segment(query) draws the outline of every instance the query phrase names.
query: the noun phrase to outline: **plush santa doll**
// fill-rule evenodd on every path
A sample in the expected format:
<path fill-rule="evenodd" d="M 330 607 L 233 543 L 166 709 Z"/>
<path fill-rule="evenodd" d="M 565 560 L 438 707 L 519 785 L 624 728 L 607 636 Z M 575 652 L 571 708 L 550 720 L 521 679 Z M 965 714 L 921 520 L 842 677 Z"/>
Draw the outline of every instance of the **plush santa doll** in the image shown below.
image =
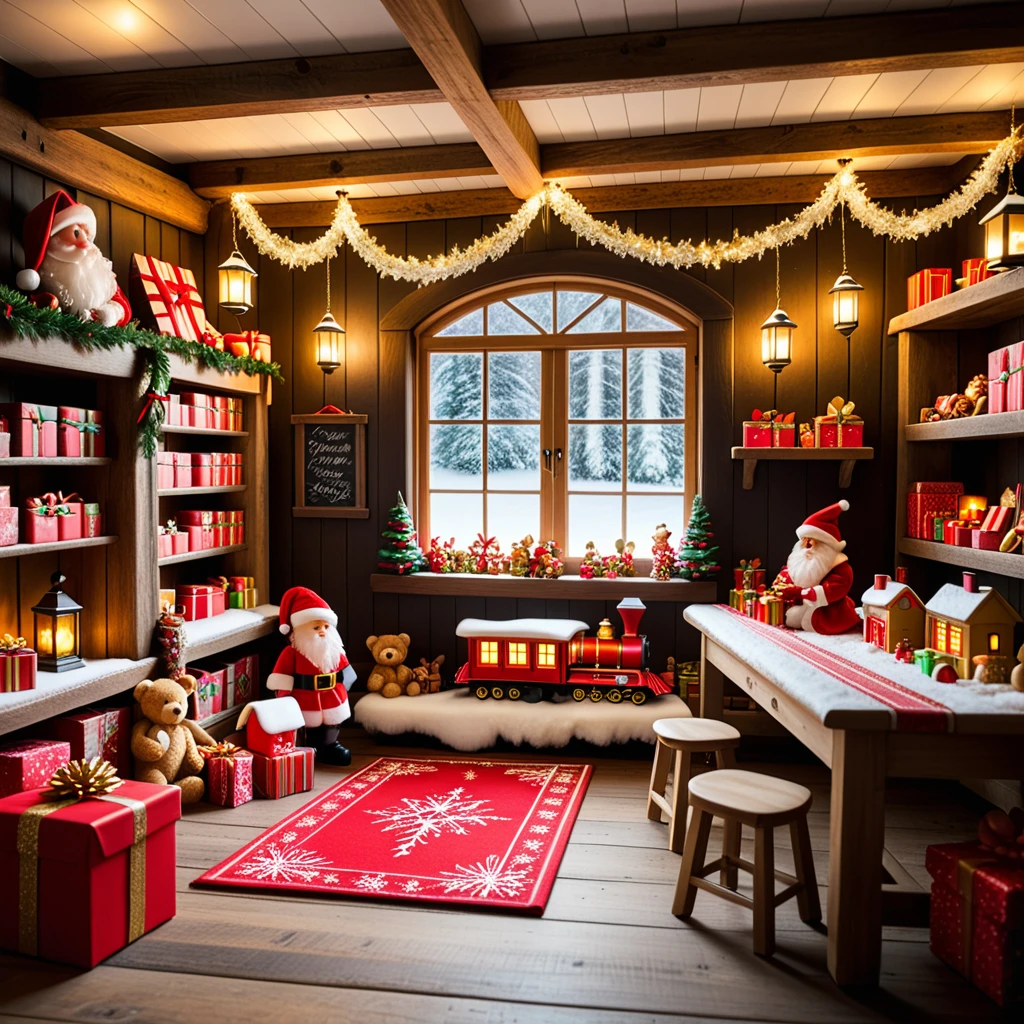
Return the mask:
<path fill-rule="evenodd" d="M 797 540 L 786 564 L 777 577 L 774 586 L 781 589 L 785 603 L 793 605 L 786 610 L 786 625 L 792 628 L 829 635 L 843 633 L 861 625 L 854 603 L 848 595 L 854 580 L 853 572 L 844 553 L 846 542 L 841 539 L 838 523 L 839 515 L 850 507 L 846 499 L 809 516 L 796 531 Z"/>
<path fill-rule="evenodd" d="M 307 743 L 316 748 L 320 762 L 338 765 L 350 765 L 350 752 L 338 742 L 339 725 L 351 716 L 346 687 L 355 681 L 356 673 L 349 663 L 337 627 L 337 616 L 315 592 L 304 587 L 294 587 L 285 592 L 280 603 L 280 631 L 289 636 L 290 646 L 282 651 L 268 680 L 268 687 L 280 696 L 292 695 L 299 704 L 305 722 Z"/>
<path fill-rule="evenodd" d="M 90 207 L 76 202 L 64 191 L 58 189 L 26 216 L 23 231 L 26 268 L 19 272 L 16 281 L 18 288 L 37 296 L 53 296 L 62 310 L 89 322 L 95 321 L 105 326 L 126 326 L 131 320 L 130 304 L 118 285 L 110 260 L 106 259 L 94 241 L 96 230 L 95 214 Z"/>

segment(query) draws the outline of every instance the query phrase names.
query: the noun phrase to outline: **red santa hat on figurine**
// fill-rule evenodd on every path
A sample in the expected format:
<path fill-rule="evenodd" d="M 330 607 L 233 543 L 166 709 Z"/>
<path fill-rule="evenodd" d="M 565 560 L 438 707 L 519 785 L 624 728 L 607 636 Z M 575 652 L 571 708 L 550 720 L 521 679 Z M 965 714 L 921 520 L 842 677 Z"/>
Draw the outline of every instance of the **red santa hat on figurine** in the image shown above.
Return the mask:
<path fill-rule="evenodd" d="M 95 243 L 96 219 L 92 208 L 75 200 L 63 190 L 57 190 L 27 214 L 23 228 L 23 239 L 26 267 L 17 274 L 16 282 L 19 289 L 29 292 L 41 291 L 54 295 L 62 310 L 76 315 L 86 321 L 95 321 L 107 326 L 125 326 L 131 319 L 130 305 L 119 287 L 110 262 Z"/>
<path fill-rule="evenodd" d="M 781 589 L 786 607 L 786 625 L 791 628 L 831 635 L 846 632 L 859 625 L 860 620 L 853 602 L 848 595 L 853 583 L 853 572 L 844 553 L 846 543 L 842 538 L 839 526 L 839 516 L 850 508 L 845 499 L 809 515 L 796 531 L 797 539 L 785 567 L 780 572 L 773 585 Z"/>
<path fill-rule="evenodd" d="M 318 620 L 329 622 L 332 626 L 337 627 L 337 616 L 324 600 L 312 590 L 304 587 L 293 587 L 284 594 L 279 607 L 280 620 L 279 631 L 287 636 L 295 627 Z"/>

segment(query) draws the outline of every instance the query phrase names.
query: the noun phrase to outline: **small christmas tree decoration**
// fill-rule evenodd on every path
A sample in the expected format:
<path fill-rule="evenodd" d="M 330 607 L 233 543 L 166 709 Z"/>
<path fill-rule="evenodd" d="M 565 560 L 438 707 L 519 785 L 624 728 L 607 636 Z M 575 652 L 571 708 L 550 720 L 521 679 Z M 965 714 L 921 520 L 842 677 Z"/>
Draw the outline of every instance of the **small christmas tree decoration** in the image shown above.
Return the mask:
<path fill-rule="evenodd" d="M 681 577 L 686 580 L 695 581 L 710 580 L 714 579 L 720 567 L 717 562 L 716 555 L 719 549 L 717 545 L 709 543 L 714 534 L 711 530 L 711 522 L 710 515 L 700 495 L 695 495 L 685 535 L 680 543 L 676 558 L 676 566 Z"/>
<path fill-rule="evenodd" d="M 385 544 L 378 551 L 378 568 L 384 572 L 398 574 L 410 574 L 425 570 L 427 563 L 424 554 L 417 542 L 417 537 L 411 514 L 400 492 L 397 497 L 397 503 L 390 509 L 387 522 L 382 534 Z"/>

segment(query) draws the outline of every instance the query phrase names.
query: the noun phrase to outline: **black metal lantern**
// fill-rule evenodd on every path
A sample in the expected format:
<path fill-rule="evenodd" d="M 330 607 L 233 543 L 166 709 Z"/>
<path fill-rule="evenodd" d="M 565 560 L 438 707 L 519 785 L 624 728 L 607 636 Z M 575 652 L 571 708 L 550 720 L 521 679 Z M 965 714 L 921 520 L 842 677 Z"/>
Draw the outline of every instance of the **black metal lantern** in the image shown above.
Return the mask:
<path fill-rule="evenodd" d="M 80 655 L 80 614 L 84 608 L 60 588 L 66 578 L 58 571 L 49 577 L 53 585 L 32 609 L 34 620 L 34 645 L 39 669 L 58 673 L 85 667 Z"/>
<path fill-rule="evenodd" d="M 247 313 L 253 308 L 252 293 L 252 280 L 258 275 L 247 262 L 238 249 L 236 223 L 234 211 L 232 210 L 233 252 L 218 268 L 219 304 L 225 310 L 237 316 Z"/>
<path fill-rule="evenodd" d="M 762 363 L 778 375 L 792 361 L 792 340 L 793 332 L 797 326 L 781 308 L 776 308 L 761 326 Z"/>
<path fill-rule="evenodd" d="M 857 329 L 859 322 L 859 293 L 863 288 L 845 269 L 843 273 L 839 276 L 828 294 L 833 294 L 833 323 L 835 330 L 848 338 Z"/>
<path fill-rule="evenodd" d="M 327 261 L 327 297 L 326 312 L 313 330 L 318 365 L 326 375 L 331 374 L 342 365 L 345 336 L 345 331 L 332 314 L 330 306 L 331 293 L 330 278 L 330 257 Z"/>
<path fill-rule="evenodd" d="M 985 227 L 985 252 L 989 269 L 998 270 L 1024 264 L 1024 198 L 1015 191 L 1012 163 L 1009 169 L 1008 194 L 980 220 L 979 224 Z"/>

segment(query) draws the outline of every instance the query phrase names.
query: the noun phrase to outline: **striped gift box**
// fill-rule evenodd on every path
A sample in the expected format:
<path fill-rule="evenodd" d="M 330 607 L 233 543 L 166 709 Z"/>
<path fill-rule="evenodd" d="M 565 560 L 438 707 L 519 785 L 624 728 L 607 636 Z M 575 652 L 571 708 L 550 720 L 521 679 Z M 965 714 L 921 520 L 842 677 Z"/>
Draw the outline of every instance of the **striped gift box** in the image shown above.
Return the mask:
<path fill-rule="evenodd" d="M 274 757 L 268 757 L 253 753 L 253 784 L 256 795 L 264 798 L 276 799 L 310 790 L 313 784 L 314 749 L 306 747 L 300 747 Z"/>

